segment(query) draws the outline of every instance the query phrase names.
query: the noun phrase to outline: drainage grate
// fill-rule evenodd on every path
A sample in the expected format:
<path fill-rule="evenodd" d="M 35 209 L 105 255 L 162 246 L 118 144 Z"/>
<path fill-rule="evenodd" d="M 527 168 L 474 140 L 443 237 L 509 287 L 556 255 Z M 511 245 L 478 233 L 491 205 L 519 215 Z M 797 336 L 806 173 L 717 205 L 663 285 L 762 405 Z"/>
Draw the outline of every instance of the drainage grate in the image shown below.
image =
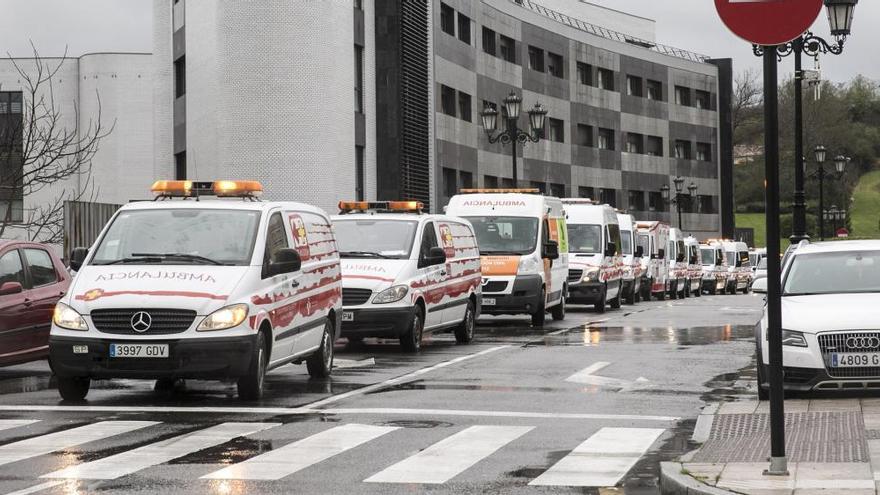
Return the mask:
<path fill-rule="evenodd" d="M 786 452 L 791 462 L 869 462 L 866 432 L 861 412 L 801 412 L 786 414 Z M 717 463 L 722 462 L 765 462 L 770 454 L 769 414 L 733 414 L 715 416 L 709 439 L 694 457 L 693 462 Z"/>

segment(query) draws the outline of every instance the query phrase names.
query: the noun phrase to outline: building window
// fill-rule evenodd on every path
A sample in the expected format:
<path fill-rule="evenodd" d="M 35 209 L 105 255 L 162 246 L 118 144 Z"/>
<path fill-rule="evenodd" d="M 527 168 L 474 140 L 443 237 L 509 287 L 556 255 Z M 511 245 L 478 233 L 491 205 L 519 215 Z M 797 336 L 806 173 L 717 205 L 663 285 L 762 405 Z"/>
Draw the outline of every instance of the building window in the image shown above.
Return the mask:
<path fill-rule="evenodd" d="M 364 154 L 365 150 L 364 146 L 355 145 L 356 155 L 355 153 L 356 162 L 356 198 L 359 202 L 365 199 L 365 165 L 364 161 L 365 159 Z"/>
<path fill-rule="evenodd" d="M 546 192 L 546 184 L 543 182 L 535 181 L 531 181 L 531 188 L 538 189 L 541 194 L 545 194 Z"/>
<path fill-rule="evenodd" d="M 616 207 L 616 193 L 614 189 L 609 189 L 601 188 L 599 194 L 599 199 L 601 203 L 611 205 L 609 206 Z"/>
<path fill-rule="evenodd" d="M 627 133 L 626 138 L 625 147 L 625 151 L 629 153 L 642 154 L 644 153 L 644 139 L 643 135 L 636 133 Z"/>
<path fill-rule="evenodd" d="M 462 171 L 459 173 L 460 183 L 460 189 L 468 189 L 473 188 L 473 174 L 470 172 Z"/>
<path fill-rule="evenodd" d="M 707 143 L 696 143 L 696 159 L 700 161 L 712 161 L 712 155 L 711 144 Z"/>
<path fill-rule="evenodd" d="M 442 170 L 443 192 L 444 196 L 447 200 L 453 196 L 457 195 L 457 176 L 456 171 L 457 170 L 443 167 Z"/>
<path fill-rule="evenodd" d="M 578 80 L 580 84 L 592 86 L 592 67 L 588 64 L 581 62 L 577 62 L 577 68 Z"/>
<path fill-rule="evenodd" d="M 471 41 L 471 19 L 465 15 L 460 12 L 458 14 L 458 36 L 459 40 L 469 45 L 470 45 Z"/>
<path fill-rule="evenodd" d="M 662 82 L 653 80 L 647 80 L 647 98 L 650 100 L 663 101 L 662 86 Z"/>
<path fill-rule="evenodd" d="M 690 93 L 690 89 L 682 86 L 675 86 L 675 104 L 683 106 L 691 106 Z"/>
<path fill-rule="evenodd" d="M 548 52 L 548 72 L 552 75 L 559 78 L 564 78 L 564 64 L 562 56 L 554 53 Z"/>
<path fill-rule="evenodd" d="M 615 87 L 614 80 L 614 73 L 612 70 L 600 68 L 597 72 L 598 76 L 598 87 L 605 90 L 614 91 Z"/>
<path fill-rule="evenodd" d="M 441 85 L 441 109 L 442 113 L 454 117 L 456 116 L 456 92 L 454 89 L 444 85 Z"/>
<path fill-rule="evenodd" d="M 628 201 L 629 209 L 635 211 L 645 211 L 644 196 L 644 191 L 628 191 Z"/>
<path fill-rule="evenodd" d="M 489 189 L 494 189 L 498 188 L 498 177 L 489 175 L 485 175 L 483 182 L 483 187 Z"/>
<path fill-rule="evenodd" d="M 175 163 L 175 180 L 184 180 L 187 178 L 186 159 L 186 151 L 184 150 L 174 155 Z"/>
<path fill-rule="evenodd" d="M 540 72 L 544 72 L 544 52 L 539 48 L 532 46 L 528 46 L 529 62 L 529 69 Z"/>
<path fill-rule="evenodd" d="M 699 195 L 698 198 L 698 203 L 697 205 L 699 213 L 708 214 L 713 214 L 717 213 L 717 209 L 715 205 L 715 197 L 707 195 Z"/>
<path fill-rule="evenodd" d="M 614 150 L 615 148 L 614 130 L 601 128 L 598 131 L 598 148 L 606 150 Z"/>
<path fill-rule="evenodd" d="M 503 35 L 499 35 L 500 53 L 501 58 L 506 61 L 512 63 L 516 63 L 516 57 L 515 40 L 509 37 Z"/>
<path fill-rule="evenodd" d="M 646 154 L 653 156 L 664 156 L 663 147 L 663 138 L 658 136 L 646 136 Z"/>
<path fill-rule="evenodd" d="M 578 139 L 577 143 L 581 146 L 592 147 L 594 146 L 593 137 L 593 128 L 594 127 L 582 124 L 577 124 Z"/>
<path fill-rule="evenodd" d="M 175 97 L 178 98 L 184 96 L 186 92 L 186 75 L 185 56 L 182 56 L 174 62 Z"/>
<path fill-rule="evenodd" d="M 471 95 L 460 91 L 459 90 L 458 95 L 459 117 L 463 120 L 470 122 L 472 121 L 472 100 Z"/>
<path fill-rule="evenodd" d="M 662 193 L 658 191 L 650 191 L 648 195 L 649 202 L 648 207 L 649 211 L 664 211 L 664 203 Z"/>
<path fill-rule="evenodd" d="M 440 17 L 441 23 L 441 30 L 445 33 L 451 36 L 455 36 L 455 27 L 454 22 L 455 16 L 455 12 L 453 8 L 443 3 L 442 2 L 440 7 L 441 11 Z"/>
<path fill-rule="evenodd" d="M 550 196 L 558 198 L 562 198 L 566 197 L 565 186 L 564 184 L 550 183 Z"/>
<path fill-rule="evenodd" d="M 641 97 L 643 96 L 642 85 L 642 78 L 628 75 L 626 76 L 627 84 L 627 95 L 632 96 Z"/>
<path fill-rule="evenodd" d="M 578 186 L 578 197 L 583 198 L 592 199 L 594 196 L 594 188 L 592 187 Z"/>
<path fill-rule="evenodd" d="M 711 96 L 709 92 L 699 90 L 695 90 L 695 98 L 696 108 L 701 109 L 711 109 Z"/>
<path fill-rule="evenodd" d="M 364 75 L 364 48 L 358 45 L 354 45 L 355 63 L 355 111 L 358 113 L 364 113 L 363 89 Z"/>
<path fill-rule="evenodd" d="M 484 52 L 495 57 L 496 53 L 496 32 L 484 26 L 482 28 L 482 47 Z"/>
<path fill-rule="evenodd" d="M 549 140 L 562 143 L 565 142 L 564 137 L 564 121 L 559 119 L 551 118 L 547 118 L 549 133 L 548 138 Z"/>
<path fill-rule="evenodd" d="M 691 148 L 691 144 L 689 141 L 681 140 L 676 140 L 674 147 L 674 157 L 678 159 L 684 159 L 688 160 L 692 159 Z"/>
<path fill-rule="evenodd" d="M 517 187 L 512 178 L 502 178 L 501 181 L 501 188 L 506 189 L 512 189 Z"/>

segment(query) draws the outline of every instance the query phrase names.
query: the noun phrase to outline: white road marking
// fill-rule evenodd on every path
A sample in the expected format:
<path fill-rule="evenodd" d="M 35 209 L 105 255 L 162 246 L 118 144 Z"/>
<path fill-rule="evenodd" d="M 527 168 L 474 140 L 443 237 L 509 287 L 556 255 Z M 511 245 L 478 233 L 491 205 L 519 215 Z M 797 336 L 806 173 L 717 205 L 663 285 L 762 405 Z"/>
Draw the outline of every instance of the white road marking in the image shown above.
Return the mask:
<path fill-rule="evenodd" d="M 663 429 L 643 428 L 606 428 L 601 429 L 529 484 L 535 486 L 559 486 L 606 487 L 615 486 L 638 461 L 664 431 Z"/>
<path fill-rule="evenodd" d="M 673 422 L 682 419 L 678 417 L 662 416 L 646 416 L 619 414 L 560 413 L 531 412 L 517 411 L 490 411 L 468 410 L 424 409 L 384 408 L 340 408 L 323 410 L 319 412 L 330 412 L 336 414 L 373 414 L 386 415 L 391 414 L 410 415 L 479 417 L 541 419 L 558 420 L 564 419 L 575 420 L 608 420 Z"/>
<path fill-rule="evenodd" d="M 565 379 L 568 382 L 578 383 L 594 385 L 604 387 L 621 389 L 621 391 L 639 388 L 650 381 L 641 376 L 634 381 L 598 376 L 593 374 L 610 365 L 608 362 L 597 362 Z"/>
<path fill-rule="evenodd" d="M 19 427 L 26 426 L 39 422 L 41 420 L 21 419 L 9 419 L 7 420 L 0 420 L 0 430 L 5 430 Z"/>
<path fill-rule="evenodd" d="M 338 369 L 360 368 L 374 366 L 375 364 L 375 359 L 371 357 L 366 359 L 360 360 L 334 359 L 333 368 Z"/>
<path fill-rule="evenodd" d="M 218 425 L 175 437 L 94 461 L 70 467 L 44 475 L 40 478 L 52 478 L 106 480 L 114 479 L 211 447 L 221 444 L 238 437 L 251 434 L 280 425 L 280 423 L 223 423 Z"/>
<path fill-rule="evenodd" d="M 104 421 L 35 437 L 0 446 L 0 465 L 7 464 L 31 458 L 83 444 L 155 425 L 160 423 L 151 421 Z"/>
<path fill-rule="evenodd" d="M 5 495 L 28 495 L 52 488 L 61 485 L 65 483 L 65 481 L 51 481 L 43 483 L 37 485 L 26 488 L 12 492 L 9 492 Z"/>
<path fill-rule="evenodd" d="M 504 345 L 486 349 L 475 353 L 459 357 L 446 361 L 394 378 L 378 383 L 357 389 L 308 404 L 308 408 L 315 409 L 330 404 L 392 386 L 411 381 L 424 374 L 446 367 L 512 347 L 508 345 Z"/>
<path fill-rule="evenodd" d="M 512 441 L 533 429 L 535 427 L 497 426 L 471 426 L 380 472 L 363 481 L 381 483 L 410 483 L 441 484 L 448 481 Z"/>
<path fill-rule="evenodd" d="M 296 472 L 400 428 L 353 424 L 347 424 L 325 431 L 206 475 L 201 478 L 206 479 L 257 480 L 279 480 Z"/>

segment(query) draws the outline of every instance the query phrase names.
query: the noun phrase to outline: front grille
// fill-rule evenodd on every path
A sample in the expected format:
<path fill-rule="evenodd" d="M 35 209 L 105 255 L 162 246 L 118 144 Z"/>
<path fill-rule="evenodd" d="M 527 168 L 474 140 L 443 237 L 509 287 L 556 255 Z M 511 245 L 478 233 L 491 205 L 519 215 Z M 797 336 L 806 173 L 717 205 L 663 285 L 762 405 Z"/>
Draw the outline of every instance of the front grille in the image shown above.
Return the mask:
<path fill-rule="evenodd" d="M 482 287 L 483 293 L 499 293 L 505 291 L 508 285 L 508 281 L 489 281 Z"/>
<path fill-rule="evenodd" d="M 880 352 L 880 348 L 876 347 L 847 347 L 847 340 L 851 338 L 869 337 L 873 338 L 880 337 L 880 332 L 873 331 L 871 332 L 852 332 L 828 334 L 822 334 L 818 335 L 818 341 L 825 365 L 828 372 L 829 376 L 837 378 L 870 377 L 880 377 L 880 367 L 858 367 L 836 368 L 830 367 L 831 358 L 831 354 L 835 352 Z"/>
<path fill-rule="evenodd" d="M 581 281 L 583 274 L 583 270 L 577 269 L 570 269 L 568 272 L 568 283 L 571 284 L 578 283 Z"/>
<path fill-rule="evenodd" d="M 185 331 L 191 327 L 196 317 L 197 311 L 173 309 L 119 309 L 93 310 L 90 315 L 93 323 L 98 331 L 105 333 L 127 335 L 139 335 L 144 334 L 163 335 L 180 333 Z M 131 324 L 132 318 L 135 314 L 143 311 L 149 315 L 151 322 L 149 329 L 144 332 L 138 332 L 133 329 Z"/>
<path fill-rule="evenodd" d="M 356 306 L 364 304 L 368 301 L 372 294 L 372 290 L 368 289 L 347 288 L 343 288 L 342 294 L 343 296 L 343 306 Z"/>

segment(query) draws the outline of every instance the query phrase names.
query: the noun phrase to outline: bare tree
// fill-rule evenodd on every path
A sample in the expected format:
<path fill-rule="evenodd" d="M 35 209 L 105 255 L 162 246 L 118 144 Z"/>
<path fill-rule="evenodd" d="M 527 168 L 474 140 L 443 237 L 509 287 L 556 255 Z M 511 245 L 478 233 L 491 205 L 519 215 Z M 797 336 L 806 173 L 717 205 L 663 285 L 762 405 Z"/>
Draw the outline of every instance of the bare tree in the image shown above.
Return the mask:
<path fill-rule="evenodd" d="M 96 93 L 97 114 L 89 118 L 87 125 L 81 126 L 79 103 L 74 100 L 69 110 L 73 112 L 72 120 L 66 120 L 55 94 L 55 81 L 66 60 L 67 52 L 59 59 L 43 60 L 33 44 L 33 59 L 15 59 L 7 54 L 21 81 L 21 114 L 6 115 L 6 121 L 0 120 L 0 218 L 0 239 L 8 232 L 18 231 L 29 240 L 57 244 L 63 242 L 63 210 L 65 201 L 94 200 L 97 193 L 92 178 L 92 161 L 99 148 L 100 142 L 112 132 L 115 122 L 108 128 L 102 122 L 101 96 Z M 47 199 L 22 212 L 24 198 L 43 198 Z M 34 196 L 44 190 L 51 194 Z"/>
<path fill-rule="evenodd" d="M 746 142 L 752 135 L 752 128 L 761 121 L 760 109 L 763 103 L 762 97 L 763 91 L 759 82 L 758 73 L 751 68 L 738 74 L 735 79 L 731 106 L 733 131 L 735 144 L 755 144 Z"/>

